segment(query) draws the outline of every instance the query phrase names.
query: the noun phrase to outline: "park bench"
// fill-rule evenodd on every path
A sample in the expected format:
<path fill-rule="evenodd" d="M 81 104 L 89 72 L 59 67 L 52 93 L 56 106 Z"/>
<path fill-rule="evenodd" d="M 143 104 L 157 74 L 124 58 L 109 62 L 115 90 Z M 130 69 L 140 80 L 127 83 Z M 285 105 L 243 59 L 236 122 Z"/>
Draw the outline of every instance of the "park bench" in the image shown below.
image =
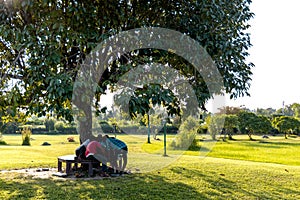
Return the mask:
<path fill-rule="evenodd" d="M 58 157 L 58 172 L 62 172 L 62 164 L 63 162 L 67 164 L 66 165 L 65 171 L 66 175 L 68 175 L 72 174 L 74 168 L 74 170 L 77 170 L 78 168 L 78 164 L 87 164 L 88 166 L 88 175 L 91 176 L 93 175 L 93 164 L 97 164 L 99 163 L 98 161 L 86 160 L 80 160 L 75 156 L 77 155 L 66 155 Z M 72 169 L 72 164 L 74 164 L 73 168 Z"/>

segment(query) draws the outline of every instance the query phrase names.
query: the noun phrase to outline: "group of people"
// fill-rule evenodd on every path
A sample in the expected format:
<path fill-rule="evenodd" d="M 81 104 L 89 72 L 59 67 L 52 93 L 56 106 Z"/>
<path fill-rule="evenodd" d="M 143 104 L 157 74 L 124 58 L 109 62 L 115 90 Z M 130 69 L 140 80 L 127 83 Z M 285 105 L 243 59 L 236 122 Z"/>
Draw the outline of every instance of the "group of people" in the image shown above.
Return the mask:
<path fill-rule="evenodd" d="M 98 136 L 91 139 L 86 140 L 77 148 L 75 152 L 78 159 L 82 159 L 91 160 L 97 163 L 93 167 L 97 168 L 100 167 L 100 162 L 102 166 L 101 173 L 108 173 L 109 169 L 113 169 L 116 174 L 116 172 L 120 173 L 124 171 L 127 164 L 127 158 L 128 148 L 126 144 L 122 141 L 114 137 L 110 137 L 107 135 L 103 135 L 99 134 Z M 108 163 L 110 164 L 110 168 L 108 168 Z"/>

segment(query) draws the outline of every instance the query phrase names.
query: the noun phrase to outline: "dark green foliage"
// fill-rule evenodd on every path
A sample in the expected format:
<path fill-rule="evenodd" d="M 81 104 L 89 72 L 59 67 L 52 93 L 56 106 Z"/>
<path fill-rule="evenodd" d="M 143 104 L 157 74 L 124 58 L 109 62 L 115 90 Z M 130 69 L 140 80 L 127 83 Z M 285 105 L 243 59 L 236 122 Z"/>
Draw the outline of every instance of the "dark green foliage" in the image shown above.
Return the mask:
<path fill-rule="evenodd" d="M 293 133 L 295 131 L 299 129 L 300 125 L 300 121 L 297 119 L 293 117 L 289 116 L 280 116 L 282 117 L 277 117 L 273 119 L 272 123 L 275 128 L 276 128 L 281 132 L 285 134 L 285 138 L 287 138 L 287 134 Z"/>
<path fill-rule="evenodd" d="M 7 143 L 3 140 L 2 136 L 2 132 L 0 130 L 0 145 L 6 145 Z"/>
<path fill-rule="evenodd" d="M 1 140 L 0 141 L 0 145 L 7 145 L 7 143 L 5 141 Z"/>
<path fill-rule="evenodd" d="M 207 121 L 208 126 L 208 130 L 213 139 L 215 140 L 217 135 L 222 134 L 223 134 L 223 140 L 225 140 L 227 134 L 229 139 L 233 139 L 232 136 L 235 130 L 239 125 L 238 118 L 236 115 L 230 114 L 218 114 L 211 116 Z"/>
<path fill-rule="evenodd" d="M 166 108 L 168 115 L 179 115 L 180 117 L 180 108 L 178 99 L 175 96 L 173 92 L 169 89 L 164 89 L 162 85 L 156 84 L 147 84 L 149 85 L 145 85 L 141 88 L 138 88 L 131 97 L 131 98 L 129 102 L 129 110 L 131 118 L 136 118 L 137 114 L 141 114 L 143 116 L 146 114 L 148 114 L 151 108 L 150 106 L 163 105 L 161 106 L 167 107 Z"/>
<path fill-rule="evenodd" d="M 166 132 L 169 134 L 177 134 L 178 130 L 179 129 L 175 126 L 170 125 L 166 125 Z M 160 129 L 159 133 L 163 133 L 163 128 L 161 128 L 161 131 Z"/>
<path fill-rule="evenodd" d="M 102 121 L 101 123 L 100 121 L 100 125 L 101 129 L 100 132 L 107 133 L 114 133 L 114 127 L 112 126 L 107 122 Z"/>
<path fill-rule="evenodd" d="M 55 129 L 55 120 L 51 119 L 49 119 L 45 120 L 45 124 L 44 122 L 46 128 L 49 132 L 52 131 L 56 130 Z"/>
<path fill-rule="evenodd" d="M 204 125 L 199 126 L 198 130 L 197 128 L 197 133 L 200 134 L 207 134 L 208 130 L 208 126 L 206 124 Z"/>
<path fill-rule="evenodd" d="M 216 64 L 223 78 L 225 91 L 233 97 L 247 95 L 250 84 L 253 64 L 246 62 L 248 54 L 248 49 L 251 45 L 250 36 L 247 30 L 250 26 L 248 22 L 254 15 L 249 8 L 251 0 L 217 1 L 152 1 L 96 1 L 92 0 L 80 1 L 54 1 L 50 0 L 38 1 L 28 0 L 21 3 L 11 3 L 12 1 L 5 1 L 0 4 L 0 89 L 0 116 L 11 115 L 15 116 L 21 108 L 29 114 L 36 114 L 40 116 L 55 112 L 57 116 L 72 121 L 73 117 L 71 109 L 74 82 L 80 65 L 91 51 L 100 43 L 109 37 L 123 31 L 143 27 L 161 27 L 178 31 L 189 36 L 198 42 L 205 48 Z M 118 82 L 121 76 L 140 63 L 149 63 L 151 57 L 153 62 L 167 64 L 187 78 L 195 92 L 199 105 L 203 107 L 204 103 L 212 97 L 200 73 L 196 72 L 192 65 L 173 53 L 161 50 L 146 49 L 130 52 L 115 62 L 104 72 L 94 96 L 94 107 L 100 112 L 103 108 L 99 105 L 100 97 L 108 88 L 112 88 Z M 86 131 L 91 129 L 91 117 L 82 125 Z M 7 91 L 7 85 L 13 78 L 15 83 Z M 79 105 L 86 104 L 86 100 L 73 103 Z M 88 117 L 91 110 L 87 109 L 83 112 Z"/>
<path fill-rule="evenodd" d="M 244 111 L 243 111 L 238 114 L 239 126 L 240 131 L 244 134 L 248 134 L 249 138 L 252 139 L 251 135 L 257 133 L 265 134 L 269 133 L 272 129 L 272 125 L 271 122 L 268 117 L 261 115 L 256 115 L 255 113 Z"/>
<path fill-rule="evenodd" d="M 19 129 L 19 123 L 15 122 L 7 122 L 9 123 L 4 123 L 3 127 L 2 128 L 2 133 L 5 134 L 16 134 Z"/>

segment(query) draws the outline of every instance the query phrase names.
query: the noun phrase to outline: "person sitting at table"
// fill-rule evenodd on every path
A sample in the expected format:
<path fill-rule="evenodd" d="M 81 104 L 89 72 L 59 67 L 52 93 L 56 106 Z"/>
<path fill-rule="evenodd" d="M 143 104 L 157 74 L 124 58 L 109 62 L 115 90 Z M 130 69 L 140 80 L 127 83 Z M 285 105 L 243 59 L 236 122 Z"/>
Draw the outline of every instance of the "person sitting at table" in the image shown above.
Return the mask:
<path fill-rule="evenodd" d="M 85 155 L 88 160 L 98 161 L 100 163 L 96 165 L 98 166 L 94 166 L 95 168 L 99 167 L 101 161 L 102 165 L 102 172 L 106 172 L 107 170 L 107 152 L 105 148 L 100 142 L 96 141 L 92 141 L 90 142 L 89 142 L 86 148 Z"/>

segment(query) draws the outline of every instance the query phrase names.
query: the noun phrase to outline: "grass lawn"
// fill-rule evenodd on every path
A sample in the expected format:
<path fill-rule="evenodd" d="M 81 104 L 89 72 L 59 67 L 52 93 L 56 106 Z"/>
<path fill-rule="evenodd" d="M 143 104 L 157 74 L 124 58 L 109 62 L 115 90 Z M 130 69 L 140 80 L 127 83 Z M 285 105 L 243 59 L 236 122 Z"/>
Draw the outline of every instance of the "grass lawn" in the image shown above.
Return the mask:
<path fill-rule="evenodd" d="M 218 142 L 214 144 L 212 149 L 205 158 L 198 156 L 200 151 L 186 151 L 181 157 L 175 156 L 184 152 L 167 150 L 169 157 L 162 157 L 163 141 L 152 141 L 152 144 L 145 144 L 145 138 L 128 136 L 117 136 L 129 145 L 129 159 L 128 168 L 133 171 L 139 167 L 139 172 L 144 172 L 111 179 L 85 181 L 81 180 L 71 181 L 48 180 L 25 178 L 17 174 L 5 174 L 0 177 L 0 199 L 125 199 L 300 199 L 300 142 L 299 138 L 290 138 L 286 140 L 281 137 L 276 137 L 264 140 L 249 141 L 243 136 L 237 136 L 235 141 Z M 33 135 L 32 146 L 21 146 L 21 135 L 9 136 L 5 134 L 4 139 L 9 145 L 0 146 L 1 154 L 0 169 L 6 169 L 36 167 L 57 167 L 57 155 L 72 154 L 79 143 L 68 143 L 66 135 L 53 136 Z M 45 141 L 49 142 L 52 146 L 40 146 Z M 173 138 L 169 135 L 168 142 Z"/>

